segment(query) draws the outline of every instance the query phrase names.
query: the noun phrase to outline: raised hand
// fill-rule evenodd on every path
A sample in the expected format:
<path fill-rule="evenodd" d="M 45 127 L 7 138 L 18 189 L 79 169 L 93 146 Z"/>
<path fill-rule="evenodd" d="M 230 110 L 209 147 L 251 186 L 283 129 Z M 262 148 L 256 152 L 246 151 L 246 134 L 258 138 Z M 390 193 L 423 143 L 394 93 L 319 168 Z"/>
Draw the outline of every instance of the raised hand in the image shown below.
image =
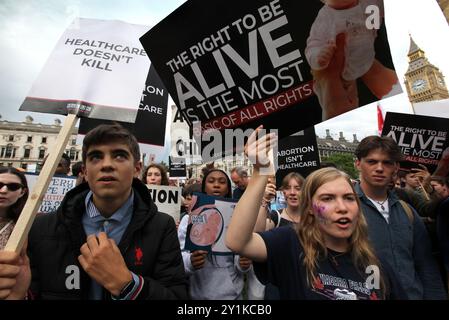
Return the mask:
<path fill-rule="evenodd" d="M 273 164 L 268 155 L 270 150 L 277 145 L 277 138 L 275 133 L 265 134 L 262 124 L 251 134 L 245 147 L 245 154 L 249 159 L 253 163 L 254 169 L 267 168 Z"/>
<path fill-rule="evenodd" d="M 423 169 L 416 168 L 412 168 L 411 170 L 419 179 L 422 182 L 429 178 L 430 176 L 430 174 L 426 166 L 421 164 L 417 164 Z"/>
<path fill-rule="evenodd" d="M 263 198 L 264 201 L 268 203 L 269 202 L 275 197 L 276 193 L 276 185 L 275 185 L 272 183 L 267 183 L 266 187 L 265 188 L 265 192 Z"/>

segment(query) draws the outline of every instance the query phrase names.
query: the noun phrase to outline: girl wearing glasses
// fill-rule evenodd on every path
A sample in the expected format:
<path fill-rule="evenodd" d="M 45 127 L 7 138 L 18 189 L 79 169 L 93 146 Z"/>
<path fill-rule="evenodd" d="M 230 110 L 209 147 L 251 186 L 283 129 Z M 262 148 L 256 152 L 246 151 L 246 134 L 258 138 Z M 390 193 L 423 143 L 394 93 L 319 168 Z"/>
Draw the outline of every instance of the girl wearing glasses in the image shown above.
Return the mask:
<path fill-rule="evenodd" d="M 26 202 L 28 195 L 27 181 L 23 173 L 12 167 L 0 167 L 0 250 L 2 250 L 5 246 L 17 220 Z"/>

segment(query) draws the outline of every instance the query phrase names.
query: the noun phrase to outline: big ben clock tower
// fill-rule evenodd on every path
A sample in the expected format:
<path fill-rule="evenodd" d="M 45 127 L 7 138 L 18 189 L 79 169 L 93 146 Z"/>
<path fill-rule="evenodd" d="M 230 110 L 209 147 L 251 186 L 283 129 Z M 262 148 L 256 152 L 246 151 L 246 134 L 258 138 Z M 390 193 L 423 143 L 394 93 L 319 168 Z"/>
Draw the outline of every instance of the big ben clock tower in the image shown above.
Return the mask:
<path fill-rule="evenodd" d="M 412 103 L 419 102 L 436 100 L 449 99 L 449 93 L 445 83 L 444 77 L 440 70 L 428 61 L 425 55 L 425 52 L 419 48 L 410 36 L 410 49 L 408 54 L 409 60 L 409 66 L 407 71 L 405 74 L 405 84 L 409 98 Z"/>

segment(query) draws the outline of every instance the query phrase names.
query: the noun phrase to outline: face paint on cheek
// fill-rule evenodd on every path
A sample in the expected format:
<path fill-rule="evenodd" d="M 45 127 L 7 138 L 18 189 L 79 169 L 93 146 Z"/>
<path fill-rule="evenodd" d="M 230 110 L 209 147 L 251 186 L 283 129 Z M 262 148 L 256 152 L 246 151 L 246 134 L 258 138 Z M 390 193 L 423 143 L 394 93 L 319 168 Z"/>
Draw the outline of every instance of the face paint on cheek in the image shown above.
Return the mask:
<path fill-rule="evenodd" d="M 316 202 L 318 203 L 314 203 L 312 207 L 313 208 L 313 212 L 315 215 L 319 223 L 324 224 L 330 224 L 330 222 L 326 216 L 325 215 L 326 210 L 327 212 L 327 207 L 323 204 Z"/>

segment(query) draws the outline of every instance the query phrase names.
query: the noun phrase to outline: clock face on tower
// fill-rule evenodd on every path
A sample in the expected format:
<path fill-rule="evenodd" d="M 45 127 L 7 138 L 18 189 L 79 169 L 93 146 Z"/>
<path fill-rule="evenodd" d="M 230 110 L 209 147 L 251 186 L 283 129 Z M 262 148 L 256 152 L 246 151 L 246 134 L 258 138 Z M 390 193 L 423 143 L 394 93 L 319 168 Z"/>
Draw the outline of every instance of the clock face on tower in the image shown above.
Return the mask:
<path fill-rule="evenodd" d="M 412 89 L 415 91 L 419 91 L 424 89 L 426 86 L 426 81 L 422 79 L 417 79 L 419 80 L 414 81 L 412 85 Z"/>

